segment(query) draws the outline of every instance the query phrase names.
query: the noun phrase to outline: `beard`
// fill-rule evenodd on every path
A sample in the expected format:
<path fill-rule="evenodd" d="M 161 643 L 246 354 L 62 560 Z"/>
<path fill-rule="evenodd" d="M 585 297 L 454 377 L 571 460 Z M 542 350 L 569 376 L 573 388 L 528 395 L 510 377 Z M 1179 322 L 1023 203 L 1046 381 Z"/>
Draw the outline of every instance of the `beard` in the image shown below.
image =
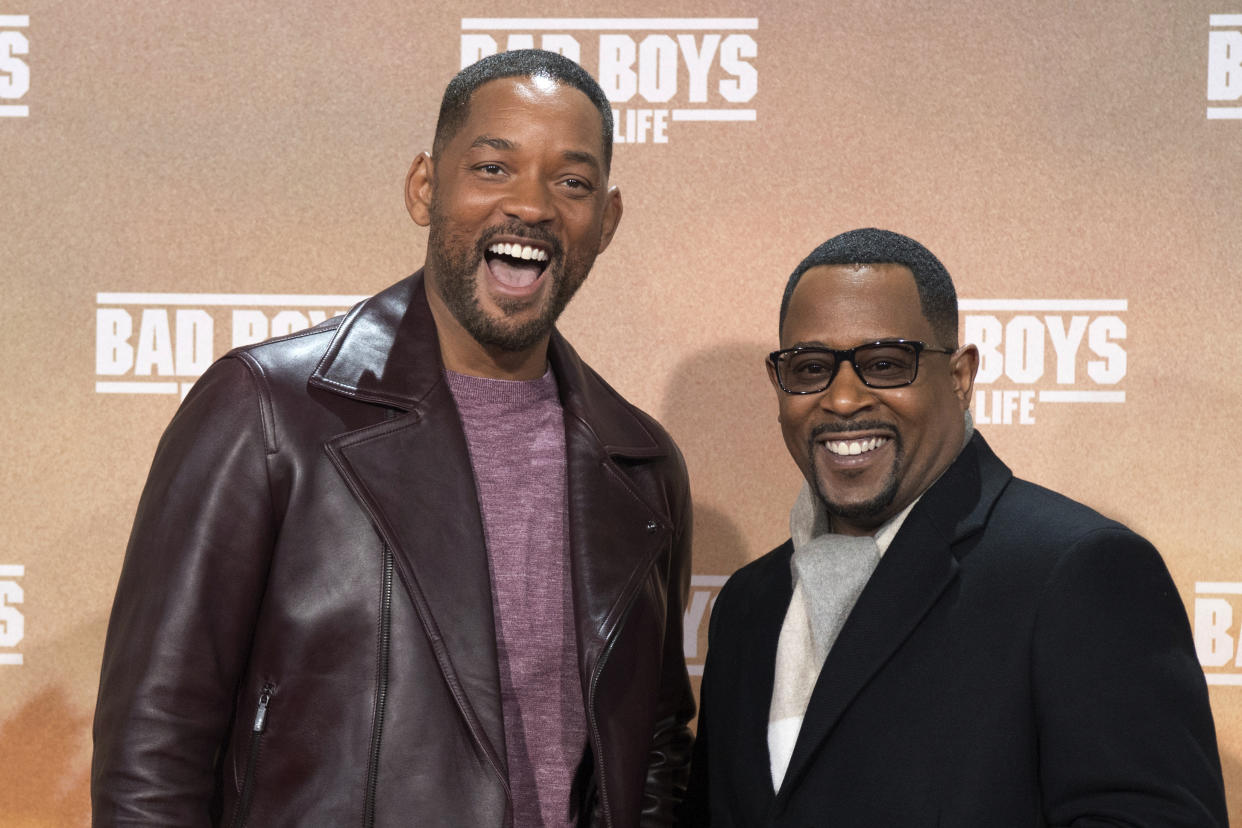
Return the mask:
<path fill-rule="evenodd" d="M 816 472 L 811 474 L 813 490 L 829 516 L 856 522 L 865 522 L 885 516 L 889 508 L 896 498 L 901 480 L 899 470 L 903 467 L 904 453 L 900 434 L 888 428 L 895 450 L 893 463 L 876 494 L 860 502 L 845 503 L 834 501 Z M 814 454 L 816 450 L 816 437 L 841 430 L 823 424 L 812 431 L 808 444 L 808 456 L 812 458 L 810 467 L 814 470 Z M 851 429 L 886 428 L 884 423 L 858 422 L 849 424 Z"/>
<path fill-rule="evenodd" d="M 455 233 L 450 229 L 451 223 L 437 208 L 435 202 L 431 204 L 427 257 L 437 276 L 438 291 L 443 302 L 469 335 L 482 345 L 509 352 L 527 351 L 549 334 L 564 309 L 585 280 L 594 261 L 597 251 L 581 251 L 567 255 L 559 240 L 547 229 L 513 220 L 487 228 L 476 241 L 464 233 Z M 539 241 L 548 247 L 549 260 L 542 277 L 548 279 L 547 295 L 535 316 L 521 321 L 512 318 L 530 306 L 528 301 L 497 296 L 493 300 L 501 311 L 500 315 L 491 315 L 483 309 L 479 300 L 479 287 L 475 277 L 487 249 L 494 239 L 503 235 L 513 235 Z"/>

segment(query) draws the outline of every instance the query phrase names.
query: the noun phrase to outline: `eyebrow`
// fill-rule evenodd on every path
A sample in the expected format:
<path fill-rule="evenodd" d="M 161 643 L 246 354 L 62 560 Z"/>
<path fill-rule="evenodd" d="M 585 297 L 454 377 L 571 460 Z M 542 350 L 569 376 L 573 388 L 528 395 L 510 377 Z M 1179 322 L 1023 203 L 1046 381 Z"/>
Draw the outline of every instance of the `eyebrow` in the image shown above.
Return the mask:
<path fill-rule="evenodd" d="M 485 147 L 503 151 L 516 151 L 520 146 L 514 142 L 504 138 L 486 135 L 480 135 L 471 143 L 471 149 Z M 603 169 L 599 159 L 594 153 L 580 150 L 564 150 L 561 157 L 568 162 L 585 164 L 593 167 L 597 172 Z"/>
<path fill-rule="evenodd" d="M 471 148 L 484 147 L 488 147 L 499 150 L 515 150 L 518 146 L 507 139 L 482 135 L 475 138 L 471 145 Z"/>
<path fill-rule="evenodd" d="M 583 163 L 594 167 L 598 170 L 602 166 L 596 156 L 592 153 L 584 151 L 567 150 L 561 154 L 565 160 L 576 163 Z"/>
<path fill-rule="evenodd" d="M 890 336 L 883 336 L 870 339 L 868 339 L 846 348 L 834 348 L 824 342 L 819 340 L 805 341 L 800 341 L 782 350 L 788 350 L 798 348 L 812 348 L 828 350 L 849 350 L 853 348 L 879 343 L 895 342 L 900 340 L 913 341 L 910 337 Z"/>

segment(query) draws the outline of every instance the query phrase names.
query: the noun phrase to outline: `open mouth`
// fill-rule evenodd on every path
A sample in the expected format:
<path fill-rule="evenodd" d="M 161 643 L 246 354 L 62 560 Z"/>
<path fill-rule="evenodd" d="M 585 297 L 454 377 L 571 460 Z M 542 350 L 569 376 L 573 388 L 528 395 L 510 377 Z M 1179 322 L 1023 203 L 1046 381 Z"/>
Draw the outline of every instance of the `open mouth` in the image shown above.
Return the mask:
<path fill-rule="evenodd" d="M 548 248 L 540 243 L 522 242 L 517 243 L 505 242 L 495 242 L 488 246 L 485 252 L 485 260 L 490 271 L 497 283 L 504 287 L 516 290 L 521 290 L 532 287 L 543 274 L 550 261 L 550 256 Z"/>

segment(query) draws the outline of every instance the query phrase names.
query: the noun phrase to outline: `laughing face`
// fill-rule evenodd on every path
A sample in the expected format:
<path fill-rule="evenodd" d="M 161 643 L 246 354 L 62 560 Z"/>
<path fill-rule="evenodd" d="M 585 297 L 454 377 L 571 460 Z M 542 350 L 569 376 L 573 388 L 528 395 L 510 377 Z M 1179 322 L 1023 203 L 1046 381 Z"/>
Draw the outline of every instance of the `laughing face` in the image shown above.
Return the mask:
<path fill-rule="evenodd" d="M 425 274 L 429 301 L 436 319 L 446 366 L 486 375 L 490 364 L 528 360 L 541 371 L 547 341 L 556 319 L 587 276 L 596 256 L 608 245 L 621 213 L 620 194 L 607 186 L 600 115 L 583 92 L 540 76 L 491 80 L 473 93 L 467 120 L 434 159 L 422 154 L 415 162 L 407 184 L 407 202 L 414 220 L 430 228 Z"/>
<path fill-rule="evenodd" d="M 782 429 L 788 450 L 830 514 L 833 532 L 856 535 L 869 534 L 916 499 L 956 457 L 964 436 L 964 413 L 969 405 L 978 355 L 972 345 L 950 355 L 923 352 L 914 384 L 898 388 L 876 389 L 863 385 L 850 362 L 842 364 L 828 389 L 817 394 L 789 395 L 780 390 L 769 365 L 769 373 L 777 393 Z M 934 348 L 944 347 L 923 315 L 912 272 L 899 264 L 819 266 L 804 273 L 790 300 L 780 347 L 813 346 L 846 349 L 868 342 L 890 339 L 920 340 Z"/>

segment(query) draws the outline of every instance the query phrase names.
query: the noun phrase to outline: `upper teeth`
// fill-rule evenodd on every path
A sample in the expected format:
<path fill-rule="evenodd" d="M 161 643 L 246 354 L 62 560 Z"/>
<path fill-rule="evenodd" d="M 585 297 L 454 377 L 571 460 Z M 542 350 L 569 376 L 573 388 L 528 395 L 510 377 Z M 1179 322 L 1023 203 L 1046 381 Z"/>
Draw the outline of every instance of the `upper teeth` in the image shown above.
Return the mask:
<path fill-rule="evenodd" d="M 885 437 L 874 437 L 868 439 L 848 441 L 826 441 L 825 445 L 829 452 L 838 455 L 856 455 L 873 450 L 887 442 L 889 438 Z"/>
<path fill-rule="evenodd" d="M 497 243 L 488 248 L 489 252 L 527 260 L 542 261 L 548 261 L 548 253 L 539 248 L 528 245 L 524 245 L 505 243 Z"/>

